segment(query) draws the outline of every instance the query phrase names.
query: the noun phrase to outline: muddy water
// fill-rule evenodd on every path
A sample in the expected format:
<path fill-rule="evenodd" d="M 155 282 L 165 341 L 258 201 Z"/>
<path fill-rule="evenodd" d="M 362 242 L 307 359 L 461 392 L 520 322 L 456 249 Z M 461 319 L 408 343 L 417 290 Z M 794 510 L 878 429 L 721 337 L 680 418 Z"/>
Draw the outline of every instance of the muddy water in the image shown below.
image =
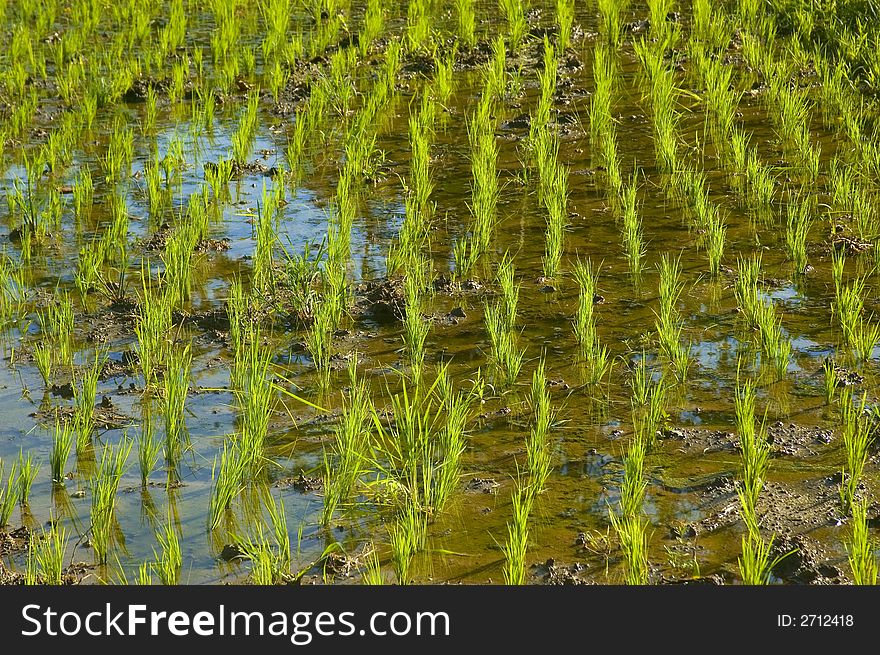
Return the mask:
<path fill-rule="evenodd" d="M 572 46 L 582 67 L 561 72 L 560 80 L 571 80 L 568 97 L 557 105 L 562 134 L 561 158 L 570 169 L 569 221 L 562 270 L 570 271 L 576 256 L 602 263 L 599 286 L 604 302 L 596 306 L 601 340 L 619 360 L 607 385 L 584 386 L 572 326 L 578 291 L 570 277 L 541 281 L 545 221 L 531 183 L 522 182 L 523 129 L 506 127 L 508 121 L 529 111 L 538 97 L 534 70 L 526 69 L 526 88 L 498 113 L 499 170 L 503 188 L 493 260 L 513 252 L 521 291 L 518 325 L 527 360 L 518 385 L 506 395 L 487 398 L 470 425 L 461 491 L 429 527 L 429 548 L 416 559 L 416 581 L 500 582 L 513 476 L 525 459 L 528 379 L 543 352 L 559 423 L 553 427 L 554 470 L 535 508 L 528 560 L 535 580 L 621 581 L 621 557 L 608 518 L 622 479 L 621 459 L 631 428 L 627 368 L 643 350 L 659 375 L 652 333 L 658 301 L 656 265 L 663 253 L 680 254 L 685 287 L 678 306 L 696 363 L 687 381 L 669 392 L 667 431 L 649 457 L 645 511 L 651 522 L 650 557 L 653 580 L 670 581 L 699 576 L 734 582 L 743 528 L 732 482 L 740 468 L 735 446 L 733 400 L 738 354 L 755 351 L 738 318 L 730 271 L 713 281 L 682 207 L 668 197 L 654 163 L 650 106 L 641 89 L 639 63 L 627 42 L 617 54 L 623 73 L 615 106 L 621 161 L 641 170 L 640 208 L 647 251 L 644 274 L 636 284 L 630 276 L 601 172 L 593 169 L 588 115 L 595 16 L 580 11 L 577 20 L 587 33 Z M 827 224 L 816 224 L 810 242 L 811 273 L 795 277 L 782 249 L 784 215 L 777 209 L 768 223 L 755 222 L 738 204 L 719 165 L 702 104 L 683 99 L 680 134 L 708 175 L 712 200 L 724 206 L 728 229 L 724 265 L 735 268 L 737 256 L 762 251 L 765 275 L 777 281 L 767 288 L 794 346 L 787 380 L 760 386 L 758 411 L 773 425 L 775 449 L 765 499 L 765 527 L 807 554 L 778 579 L 789 581 L 845 581 L 844 528 L 832 479 L 843 461 L 835 410 L 824 405 L 821 360 L 837 351 L 838 336 L 831 324 L 832 287 Z M 236 431 L 236 414 L 228 387 L 230 352 L 215 335 L 190 323 L 182 334 L 193 337 L 196 355 L 186 420 L 192 446 L 182 461 L 180 486 L 166 488 L 161 470 L 142 491 L 134 459 L 119 488 L 116 565 L 94 571 L 86 580 L 132 578 L 140 563 L 154 557 L 155 530 L 170 513 L 182 536 L 184 583 L 243 581 L 249 565 L 223 562 L 218 556 L 230 535 L 206 529 L 212 466 L 225 435 Z M 51 435 L 41 418 L 48 407 L 71 405 L 72 400 L 46 393 L 29 353 L 38 329 L 25 323 L 5 336 L 6 365 L 0 368 L 0 457 L 11 463 L 21 450 L 44 462 L 28 506 L 13 514 L 13 523 L 36 527 L 57 515 L 79 539 L 69 550 L 72 561 L 93 561 L 87 543 L 90 504 L 89 463 L 70 461 L 71 478 L 63 488 L 53 487 L 47 470 Z M 270 427 L 270 493 L 283 501 L 300 567 L 312 562 L 333 542 L 349 555 L 374 542 L 392 580 L 384 515 L 365 501 L 326 529 L 320 527 L 321 494 L 292 481 L 320 476 L 323 448 L 332 438 L 332 420 L 293 402 L 278 406 Z M 378 146 L 385 154 L 384 179 L 365 191 L 352 242 L 351 281 L 379 280 L 385 275 L 384 254 L 400 226 L 404 209 L 398 175 L 408 175 L 407 107 L 424 83 L 416 76 L 404 80 L 379 133 Z M 469 229 L 469 154 L 465 117 L 481 90 L 480 72 L 456 72 L 457 90 L 440 119 L 432 156 L 436 229 L 431 236 L 435 269 L 446 275 L 452 266 L 451 243 Z M 192 312 L 223 308 L 231 276 L 249 270 L 255 243 L 249 219 L 270 177 L 247 173 L 229 184 L 232 197 L 210 237 L 228 240 L 228 250 L 196 255 Z M 467 316 L 456 323 L 436 320 L 428 337 L 428 363 L 450 362 L 453 378 L 462 386 L 486 365 L 490 344 L 483 325 L 482 305 L 494 292 L 489 265 L 480 292 L 438 293 L 429 309 L 437 318 L 460 306 Z M 287 192 L 280 223 L 280 239 L 292 253 L 323 239 L 327 229 L 327 204 L 335 191 L 337 162 L 331 147 L 318 138 L 309 144 L 301 185 Z M 226 157 L 240 104 L 219 110 L 212 132 L 193 138 L 185 111 L 162 104 L 156 140 L 161 155 L 178 135 L 187 157 L 179 206 L 203 184 L 203 164 Z M 34 255 L 25 273 L 38 307 L 55 287 L 70 288 L 77 249 L 108 224 L 106 187 L 98 183 L 90 221 L 80 230 L 66 209 L 63 234 Z M 406 368 L 399 325 L 380 324 L 363 317 L 351 321 L 333 345 L 339 353 L 360 352 L 360 371 L 369 381 L 379 407 L 396 370 Z M 86 362 L 99 342 L 116 362 L 133 349 L 132 326 L 97 298 L 78 308 L 79 361 Z M 137 131 L 133 178 L 124 183 L 130 216 L 131 270 L 159 256 L 139 245 L 159 229 L 162 217 L 150 216 L 143 190 L 143 170 L 151 149 Z M 142 379 L 127 371 L 102 379 L 97 397 L 107 396 L 123 426 L 102 430 L 99 441 L 112 444 L 139 431 Z M 277 362 L 305 396 L 337 410 L 341 401 L 338 390 L 321 399 L 299 332 L 276 328 L 270 336 Z M 100 111 L 90 145 L 74 153 L 74 164 L 46 185 L 71 183 L 79 166 L 90 166 L 95 176 L 117 111 L 135 124 L 143 118 L 143 104 L 132 103 Z M 260 130 L 252 153 L 267 169 L 282 163 L 292 118 L 273 114 L 268 97 L 262 104 Z M 764 162 L 777 162 L 784 154 L 759 99 L 745 95 L 739 121 L 750 132 Z M 238 527 L 260 519 L 257 493 L 252 490 L 235 503 Z M 823 171 L 838 139 L 819 124 L 816 110 L 812 138 L 823 143 Z M 1 178 L 8 189 L 24 172 L 14 161 Z M 873 401 L 874 359 L 860 371 Z M 743 90 L 751 88 L 754 76 L 742 70 L 736 79 Z M 7 562 L 20 570 L 23 554 L 7 555 Z M 346 383 L 343 370 L 334 375 L 336 391 Z M 647 10 L 634 4 L 631 17 L 644 17 Z M 865 484 L 872 489 L 875 475 L 871 463 Z M 308 579 L 321 579 L 321 567 L 314 567 Z M 553 17 L 549 6 L 539 24 Z"/>

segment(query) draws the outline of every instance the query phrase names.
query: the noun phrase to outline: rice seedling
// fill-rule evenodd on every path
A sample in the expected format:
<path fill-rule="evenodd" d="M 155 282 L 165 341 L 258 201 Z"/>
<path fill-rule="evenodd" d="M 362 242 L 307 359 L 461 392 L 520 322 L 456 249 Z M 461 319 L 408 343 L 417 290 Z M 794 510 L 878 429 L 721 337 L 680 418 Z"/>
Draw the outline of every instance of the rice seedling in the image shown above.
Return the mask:
<path fill-rule="evenodd" d="M 591 359 L 598 345 L 598 338 L 594 313 L 594 304 L 598 294 L 598 268 L 594 272 L 591 260 L 584 262 L 578 258 L 573 269 L 573 276 L 578 286 L 579 291 L 577 312 L 575 317 L 574 328 L 576 338 L 586 358 Z"/>
<path fill-rule="evenodd" d="M 39 472 L 41 465 L 39 462 L 35 462 L 30 451 L 25 457 L 24 452 L 20 450 L 17 465 L 18 476 L 17 483 L 18 487 L 17 491 L 19 504 L 24 505 L 28 503 L 32 486 Z"/>
<path fill-rule="evenodd" d="M 187 344 L 183 349 L 174 349 L 169 354 L 167 367 L 162 380 L 161 396 L 165 430 L 164 453 L 165 460 L 173 467 L 180 457 L 186 433 L 185 410 L 186 399 L 188 394 L 192 359 L 191 345 Z"/>
<path fill-rule="evenodd" d="M 332 339 L 332 318 L 331 313 L 332 309 L 328 302 L 321 302 L 315 307 L 314 320 L 306 334 L 306 346 L 312 358 L 318 377 L 321 389 L 326 391 L 330 385 L 330 362 Z"/>
<path fill-rule="evenodd" d="M 0 487 L 0 527 L 4 527 L 8 525 L 13 511 L 19 496 L 19 490 L 20 486 L 17 479 L 18 472 L 17 467 L 17 462 L 14 462 L 10 469 L 9 475 L 6 480 L 5 487 Z M 4 470 L 2 461 L 0 461 L 0 479 L 2 479 Z"/>
<path fill-rule="evenodd" d="M 846 393 L 841 393 L 840 398 L 843 423 L 842 437 L 846 459 L 844 463 L 840 488 L 840 498 L 843 511 L 850 512 L 856 500 L 857 493 L 868 458 L 869 449 L 874 440 L 875 427 L 869 421 L 865 412 L 867 395 L 863 393 L 860 404 L 853 403 L 851 392 L 848 388 Z"/>
<path fill-rule="evenodd" d="M 876 585 L 878 576 L 877 553 L 877 545 L 869 530 L 867 519 L 867 502 L 863 499 L 852 504 L 851 511 L 851 525 L 849 539 L 845 543 L 853 580 L 856 585 Z"/>
<path fill-rule="evenodd" d="M 726 228 L 722 219 L 718 211 L 713 211 L 709 215 L 706 225 L 706 231 L 705 244 L 708 256 L 710 273 L 713 277 L 717 277 L 720 273 L 726 233 Z"/>
<path fill-rule="evenodd" d="M 169 511 L 166 521 L 157 532 L 156 537 L 162 552 L 156 552 L 154 547 L 155 570 L 162 585 L 176 585 L 179 581 L 182 562 L 182 555 L 179 536 Z"/>
<path fill-rule="evenodd" d="M 127 460 L 133 444 L 127 439 L 123 439 L 116 447 L 105 446 L 102 452 L 97 478 L 92 481 L 91 532 L 91 540 L 97 563 L 106 564 L 115 523 L 116 496 L 121 478 L 127 467 Z"/>
<path fill-rule="evenodd" d="M 408 502 L 389 528 L 389 533 L 393 567 L 399 584 L 409 584 L 411 580 L 410 571 L 414 555 L 424 547 L 425 537 L 427 530 L 427 518 L 425 514 L 419 511 L 412 502 Z"/>
<path fill-rule="evenodd" d="M 242 490 L 248 472 L 247 459 L 241 451 L 241 446 L 234 442 L 225 442 L 218 462 L 216 457 L 212 469 L 212 479 L 213 483 L 210 501 L 208 524 L 211 530 L 216 529 L 220 524 L 224 515 L 230 508 L 232 502 Z"/>
<path fill-rule="evenodd" d="M 59 585 L 63 584 L 63 562 L 68 535 L 68 531 L 55 520 L 50 530 L 43 529 L 40 535 L 33 534 L 28 547 L 26 584 L 34 584 Z"/>
<path fill-rule="evenodd" d="M 833 402 L 837 386 L 837 374 L 833 360 L 829 358 L 826 358 L 823 363 L 823 388 L 824 388 L 826 404 L 830 405 Z"/>
<path fill-rule="evenodd" d="M 141 486 L 144 490 L 147 487 L 149 476 L 155 468 L 163 448 L 163 443 L 156 437 L 154 423 L 152 418 L 151 409 L 147 408 L 142 414 L 141 427 L 141 431 L 137 440 L 137 451 L 140 475 Z"/>
<path fill-rule="evenodd" d="M 331 452 L 324 451 L 324 477 L 325 483 L 322 524 L 328 526 L 338 507 L 348 502 L 357 483 L 367 469 L 369 440 L 367 428 L 371 409 L 369 396 L 365 382 L 357 377 L 357 356 L 350 360 L 348 372 L 349 376 L 349 394 L 344 400 L 342 417 L 334 432 L 335 441 Z"/>
<path fill-rule="evenodd" d="M 749 380 L 737 386 L 734 399 L 737 428 L 740 440 L 742 479 L 738 490 L 745 517 L 754 516 L 759 494 L 763 487 L 769 465 L 770 448 L 764 426 L 756 428 L 755 404 L 756 400 L 754 383 Z"/>
<path fill-rule="evenodd" d="M 534 497 L 531 488 L 518 481 L 511 496 L 511 501 L 513 513 L 512 520 L 507 522 L 508 538 L 502 548 L 505 558 L 503 569 L 503 580 L 506 585 L 521 585 L 526 583 L 526 557 L 528 549 L 529 533 L 528 521 L 530 516 Z"/>
<path fill-rule="evenodd" d="M 457 15 L 458 35 L 464 44 L 469 47 L 473 47 L 476 43 L 475 30 L 476 18 L 473 4 L 473 0 L 455 0 L 456 11 Z"/>
<path fill-rule="evenodd" d="M 620 199 L 622 222 L 622 240 L 624 254 L 628 262 L 631 276 L 636 282 L 640 279 L 642 267 L 642 261 L 647 251 L 643 240 L 641 219 L 638 213 L 637 202 L 637 187 L 635 175 L 633 176 L 629 184 L 624 187 Z"/>
<path fill-rule="evenodd" d="M 508 35 L 508 40 L 511 50 L 516 51 L 519 47 L 528 31 L 528 25 L 525 18 L 523 3 L 512 0 L 498 0 L 507 23 Z"/>
<path fill-rule="evenodd" d="M 385 579 L 381 568 L 381 564 L 375 547 L 371 547 L 365 557 L 366 568 L 362 574 L 362 583 L 366 585 L 385 585 Z"/>
<path fill-rule="evenodd" d="M 797 274 L 803 273 L 807 265 L 807 255 L 806 244 L 812 221 L 811 216 L 811 211 L 807 203 L 803 199 L 787 202 L 786 217 L 785 248 L 789 259 L 793 262 Z"/>
<path fill-rule="evenodd" d="M 575 3 L 571 0 L 556 0 L 556 18 L 558 29 L 557 43 L 560 51 L 564 51 L 570 45 L 575 11 Z"/>
<path fill-rule="evenodd" d="M 742 554 L 738 559 L 740 575 L 744 585 L 765 585 L 769 584 L 773 568 L 783 559 L 785 555 L 771 559 L 772 555 L 773 537 L 766 541 L 750 530 L 742 539 Z"/>
<path fill-rule="evenodd" d="M 67 461 L 73 446 L 74 438 L 74 431 L 72 423 L 56 418 L 54 425 L 53 440 L 50 452 L 50 466 L 53 484 L 63 484 L 65 477 L 65 469 Z"/>
<path fill-rule="evenodd" d="M 551 407 L 545 372 L 545 364 L 542 358 L 533 374 L 530 391 L 530 403 L 533 414 L 533 421 L 529 435 L 526 440 L 527 465 L 526 470 L 529 476 L 529 482 L 533 494 L 541 493 L 544 489 L 551 470 L 551 463 L 552 455 L 548 438 L 554 414 Z"/>
<path fill-rule="evenodd" d="M 621 3 L 616 0 L 598 0 L 598 7 L 602 21 L 600 25 L 602 34 L 610 46 L 616 48 L 619 44 L 622 26 L 621 21 Z"/>

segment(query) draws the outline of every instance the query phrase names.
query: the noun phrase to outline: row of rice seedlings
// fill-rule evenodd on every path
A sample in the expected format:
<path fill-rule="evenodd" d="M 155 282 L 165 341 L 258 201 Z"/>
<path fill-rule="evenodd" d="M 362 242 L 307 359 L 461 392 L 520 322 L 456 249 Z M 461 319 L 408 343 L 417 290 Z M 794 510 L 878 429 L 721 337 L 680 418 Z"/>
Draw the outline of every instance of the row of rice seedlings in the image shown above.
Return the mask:
<path fill-rule="evenodd" d="M 598 266 L 595 271 L 591 262 L 578 259 L 575 263 L 573 270 L 573 275 L 578 287 L 578 306 L 574 323 L 574 330 L 579 349 L 579 353 L 587 367 L 587 382 L 591 384 L 597 384 L 610 373 L 613 363 L 607 347 L 600 342 L 597 329 L 597 322 L 594 313 L 594 304 L 598 296 Z"/>
<path fill-rule="evenodd" d="M 836 252 L 832 257 L 832 275 L 835 285 L 835 302 L 832 309 L 841 332 L 842 345 L 850 350 L 857 361 L 865 361 L 872 358 L 874 349 L 880 340 L 880 324 L 873 323 L 864 316 L 864 303 L 866 278 L 855 278 L 848 286 L 843 284 L 844 255 Z"/>
<path fill-rule="evenodd" d="M 681 338 L 681 334 L 683 327 L 683 320 L 677 308 L 677 304 L 683 289 L 683 284 L 680 280 L 681 274 L 680 256 L 673 259 L 669 254 L 663 254 L 658 267 L 660 277 L 659 288 L 660 311 L 656 313 L 657 319 L 655 323 L 660 349 L 674 369 L 676 377 L 683 383 L 687 380 L 687 375 L 690 364 L 690 347 L 683 344 Z"/>
<path fill-rule="evenodd" d="M 846 459 L 843 466 L 841 483 L 839 491 L 842 508 L 844 512 L 851 512 L 856 502 L 857 494 L 868 459 L 869 449 L 874 440 L 875 434 L 875 428 L 871 423 L 866 412 L 866 404 L 867 394 L 863 393 L 860 403 L 854 403 L 851 387 L 845 387 L 841 392 L 839 399 L 842 425 L 842 435 Z"/>
<path fill-rule="evenodd" d="M 517 334 L 515 329 L 519 291 L 519 285 L 514 282 L 514 265 L 511 257 L 506 254 L 498 268 L 496 279 L 501 289 L 501 300 L 486 305 L 484 315 L 485 324 L 492 348 L 490 356 L 498 387 L 509 387 L 514 385 L 521 371 L 525 351 L 519 349 Z"/>
<path fill-rule="evenodd" d="M 771 560 L 773 536 L 766 542 L 760 534 L 757 506 L 758 497 L 764 484 L 769 466 L 770 446 L 768 441 L 764 422 L 757 428 L 755 409 L 756 400 L 754 384 L 750 379 L 741 384 L 738 382 L 734 397 L 737 428 L 740 439 L 741 461 L 741 479 L 737 487 L 743 518 L 747 529 L 746 533 L 742 538 L 742 554 L 738 560 L 740 575 L 744 583 L 750 585 L 761 585 L 768 584 L 771 572 L 778 560 Z"/>
<path fill-rule="evenodd" d="M 63 584 L 64 558 L 68 536 L 68 531 L 55 520 L 49 530 L 43 529 L 40 534 L 32 533 L 28 548 L 25 576 L 24 580 L 26 585 L 44 584 L 49 585 L 59 585 Z"/>
<path fill-rule="evenodd" d="M 120 480 L 126 469 L 126 463 L 133 444 L 125 437 L 116 447 L 105 446 L 102 453 L 97 476 L 92 482 L 91 525 L 91 542 L 97 563 L 106 564 L 114 533 L 118 529 L 115 517 L 116 496 Z"/>
<path fill-rule="evenodd" d="M 772 301 L 765 298 L 759 289 L 759 280 L 762 274 L 760 254 L 747 259 L 739 259 L 739 272 L 735 284 L 735 297 L 749 328 L 757 332 L 757 340 L 763 356 L 772 367 L 778 380 L 785 379 L 791 355 L 791 341 L 783 332 L 781 321 L 776 312 Z"/>

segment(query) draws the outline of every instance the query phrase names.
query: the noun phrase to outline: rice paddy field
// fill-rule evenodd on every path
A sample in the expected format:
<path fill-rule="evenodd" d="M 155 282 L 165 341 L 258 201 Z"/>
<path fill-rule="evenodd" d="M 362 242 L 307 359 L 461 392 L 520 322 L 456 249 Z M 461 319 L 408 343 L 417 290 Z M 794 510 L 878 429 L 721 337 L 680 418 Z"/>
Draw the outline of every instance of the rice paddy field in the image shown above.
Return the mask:
<path fill-rule="evenodd" d="M 874 1 L 822 1 L 424 0 L 0 0 L 0 344 L 0 582 L 11 584 L 876 584 L 880 317 L 876 293 L 880 260 L 880 35 Z"/>

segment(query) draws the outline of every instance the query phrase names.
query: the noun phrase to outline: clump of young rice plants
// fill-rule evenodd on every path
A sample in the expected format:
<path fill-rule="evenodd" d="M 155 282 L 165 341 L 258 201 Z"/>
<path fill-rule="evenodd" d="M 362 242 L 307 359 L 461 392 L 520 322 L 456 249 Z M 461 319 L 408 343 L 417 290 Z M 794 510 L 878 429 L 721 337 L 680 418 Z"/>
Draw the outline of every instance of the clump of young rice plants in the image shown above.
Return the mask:
<path fill-rule="evenodd" d="M 856 278 L 848 285 L 844 286 L 842 282 L 843 266 L 844 261 L 842 256 L 838 256 L 833 260 L 836 303 L 833 308 L 841 332 L 842 344 L 850 349 L 857 360 L 864 361 L 872 357 L 873 351 L 880 338 L 880 326 L 865 319 L 864 312 L 864 303 L 866 278 Z"/>
<path fill-rule="evenodd" d="M 464 277 L 476 262 L 490 247 L 493 240 L 499 191 L 499 183 L 497 169 L 498 149 L 494 133 L 494 120 L 490 117 L 491 101 L 489 94 L 485 94 L 468 123 L 468 131 L 471 147 L 472 183 L 472 199 L 471 210 L 474 219 L 466 271 L 460 271 L 459 276 Z"/>
<path fill-rule="evenodd" d="M 690 348 L 682 344 L 681 337 L 683 326 L 683 321 L 677 308 L 677 304 L 683 289 L 683 284 L 680 280 L 681 270 L 680 257 L 674 259 L 668 254 L 663 254 L 658 267 L 660 276 L 659 291 L 659 297 L 660 307 L 655 324 L 656 331 L 661 351 L 675 370 L 675 374 L 680 382 L 686 382 L 690 361 L 689 354 Z"/>
<path fill-rule="evenodd" d="M 607 346 L 600 343 L 594 312 L 594 305 L 598 296 L 598 268 L 594 270 L 591 261 L 584 262 L 578 258 L 574 266 L 573 274 L 579 290 L 577 311 L 574 324 L 574 329 L 580 353 L 587 367 L 588 377 L 587 381 L 591 384 L 597 384 L 611 371 L 612 363 Z"/>
<path fill-rule="evenodd" d="M 155 570 L 162 585 L 176 585 L 179 581 L 182 562 L 182 554 L 178 532 L 169 508 L 169 513 L 164 524 L 158 529 L 156 535 L 161 551 L 157 552 L 154 547 Z"/>
<path fill-rule="evenodd" d="M 56 521 L 49 530 L 43 529 L 40 535 L 34 533 L 31 537 L 28 550 L 25 583 L 32 585 L 36 584 L 59 585 L 63 583 L 64 556 L 67 543 L 68 531 Z"/>
<path fill-rule="evenodd" d="M 18 500 L 21 505 L 25 505 L 29 502 L 30 493 L 33 483 L 38 475 L 42 464 L 33 460 L 32 453 L 28 452 L 26 457 L 23 451 L 19 451 L 17 470 L 18 468 Z"/>
<path fill-rule="evenodd" d="M 324 476 L 325 484 L 322 515 L 322 525 L 329 525 L 338 507 L 348 502 L 355 487 L 362 475 L 366 472 L 369 459 L 369 426 L 371 407 L 369 395 L 365 381 L 357 376 L 357 356 L 349 362 L 349 391 L 343 399 L 343 410 L 341 419 L 334 432 L 334 443 L 332 449 L 324 451 Z"/>
<path fill-rule="evenodd" d="M 458 35 L 464 44 L 469 47 L 473 47 L 476 42 L 475 29 L 476 19 L 474 7 L 474 0 L 455 0 L 455 4 L 457 17 Z"/>
<path fill-rule="evenodd" d="M 54 425 L 53 438 L 52 446 L 50 452 L 50 466 L 53 484 L 63 484 L 65 477 L 65 467 L 75 439 L 73 425 L 69 422 L 56 418 Z"/>
<path fill-rule="evenodd" d="M 484 319 L 488 335 L 492 346 L 491 359 L 497 375 L 499 386 L 511 387 L 516 381 L 523 364 L 524 352 L 519 349 L 515 326 L 519 293 L 519 286 L 514 283 L 514 268 L 512 260 L 506 256 L 499 267 L 497 278 L 502 291 L 501 301 L 488 304 L 485 308 Z"/>
<path fill-rule="evenodd" d="M 429 322 L 422 316 L 422 300 L 417 278 L 412 275 L 408 275 L 405 280 L 405 311 L 403 323 L 404 327 L 403 339 L 410 362 L 412 381 L 418 386 L 421 382 L 426 352 L 425 345 L 430 326 Z"/>
<path fill-rule="evenodd" d="M 152 406 L 149 399 L 145 397 L 142 401 L 141 422 L 141 429 L 137 441 L 137 451 L 141 484 L 142 489 L 146 489 L 150 475 L 155 468 L 164 446 L 155 433 L 155 425 L 152 414 Z"/>
<path fill-rule="evenodd" d="M 528 31 L 528 25 L 525 18 L 525 14 L 523 3 L 515 0 L 498 0 L 507 23 L 508 42 L 511 50 L 515 52 L 519 47 Z"/>
<path fill-rule="evenodd" d="M 674 74 L 664 57 L 664 49 L 649 45 L 644 39 L 634 43 L 636 52 L 647 74 L 650 84 L 650 99 L 653 112 L 653 131 L 656 163 L 662 173 L 671 174 L 679 169 L 678 160 L 678 139 L 677 135 L 679 116 L 676 106 L 678 94 L 675 83 Z"/>
<path fill-rule="evenodd" d="M 642 224 L 637 205 L 637 186 L 636 177 L 632 176 L 629 184 L 623 187 L 621 195 L 619 199 L 622 222 L 622 241 L 624 254 L 628 262 L 631 276 L 636 283 L 640 280 L 642 268 L 642 261 L 647 251 L 643 239 Z"/>
<path fill-rule="evenodd" d="M 291 558 L 290 538 L 288 532 L 283 501 L 276 502 L 267 493 L 265 503 L 272 530 L 272 542 L 266 534 L 262 523 L 256 523 L 255 535 L 243 537 L 236 535 L 235 540 L 245 557 L 253 563 L 251 577 L 254 584 L 263 585 L 270 585 L 282 583 L 290 576 Z"/>
<path fill-rule="evenodd" d="M 742 554 L 738 561 L 741 576 L 744 584 L 755 585 L 767 584 L 773 567 L 782 559 L 771 560 L 773 536 L 766 542 L 760 534 L 757 510 L 757 500 L 765 481 L 769 463 L 770 447 L 763 422 L 760 427 L 756 427 L 755 404 L 756 400 L 754 384 L 750 379 L 737 386 L 734 399 L 735 403 L 736 421 L 740 439 L 741 463 L 741 479 L 738 483 L 737 490 L 743 517 L 747 530 L 742 539 Z"/>
<path fill-rule="evenodd" d="M 526 441 L 527 465 L 526 469 L 533 494 L 537 494 L 543 491 L 550 473 L 552 454 L 548 437 L 554 414 L 550 400 L 545 372 L 545 365 L 543 357 L 533 374 L 529 400 L 533 416 L 532 426 Z"/>
<path fill-rule="evenodd" d="M 570 45 L 575 12 L 575 2 L 572 0 L 556 0 L 556 20 L 558 28 L 557 43 L 560 51 L 564 51 Z"/>
<path fill-rule="evenodd" d="M 867 518 L 867 501 L 863 499 L 852 504 L 851 511 L 851 522 L 850 535 L 845 544 L 853 580 L 856 585 L 876 585 L 878 577 L 877 552 L 877 545 L 875 539 L 871 536 Z"/>
<path fill-rule="evenodd" d="M 807 264 L 807 241 L 812 222 L 811 208 L 805 199 L 790 199 L 786 206 L 786 220 L 785 247 L 788 258 L 793 262 L 796 274 L 800 274 L 805 271 Z"/>
<path fill-rule="evenodd" d="M 185 405 L 189 387 L 192 359 L 191 343 L 184 347 L 172 349 L 169 355 L 166 369 L 162 378 L 161 396 L 165 430 L 164 455 L 166 462 L 170 465 L 169 473 L 173 472 L 182 453 L 183 442 L 187 439 L 187 432 L 185 418 Z"/>
<path fill-rule="evenodd" d="M 126 469 L 127 461 L 132 445 L 128 439 L 124 439 L 115 447 L 105 446 L 102 452 L 97 476 L 92 482 L 91 531 L 91 541 L 97 563 L 106 564 L 116 523 L 115 517 L 116 497 L 120 480 Z"/>
<path fill-rule="evenodd" d="M 735 283 L 735 296 L 749 328 L 756 331 L 758 344 L 767 363 L 772 366 L 777 380 L 783 379 L 786 375 L 791 355 L 791 341 L 783 334 L 781 319 L 777 316 L 773 302 L 763 296 L 759 288 L 759 280 L 761 276 L 761 259 L 759 254 L 748 259 L 740 259 L 739 274 Z"/>
<path fill-rule="evenodd" d="M 648 523 L 643 514 L 642 508 L 647 484 L 644 477 L 645 458 L 647 451 L 647 443 L 641 430 L 635 432 L 624 457 L 624 471 L 620 489 L 619 514 L 615 513 L 613 509 L 608 509 L 613 529 L 617 535 L 624 558 L 625 569 L 624 578 L 627 585 L 644 585 L 648 583 L 647 532 Z"/>
<path fill-rule="evenodd" d="M 315 308 L 313 321 L 306 334 L 305 342 L 318 376 L 319 386 L 324 392 L 330 388 L 330 360 L 332 344 L 332 306 L 325 300 L 318 302 Z"/>
<path fill-rule="evenodd" d="M 148 286 L 146 270 L 142 269 L 141 276 L 141 288 L 134 332 L 137 339 L 136 350 L 145 385 L 150 388 L 158 383 L 160 370 L 166 365 L 171 348 L 169 333 L 171 331 L 173 302 L 171 294 L 165 292 L 151 290 Z"/>
<path fill-rule="evenodd" d="M 77 430 L 77 442 L 76 449 L 79 454 L 91 441 L 91 437 L 96 425 L 95 416 L 95 407 L 97 392 L 97 387 L 104 358 L 100 352 L 95 351 L 93 364 L 83 372 L 78 385 L 75 379 L 72 385 L 75 403 L 74 424 Z"/>
<path fill-rule="evenodd" d="M 508 537 L 506 543 L 502 545 L 505 561 L 503 567 L 503 580 L 506 585 L 521 585 L 526 583 L 526 559 L 529 537 L 529 527 L 528 523 L 532 508 L 534 496 L 533 488 L 528 484 L 518 479 L 511 497 L 512 519 L 507 523 Z"/>
<path fill-rule="evenodd" d="M 848 512 L 852 509 L 867 461 L 870 447 L 875 437 L 875 427 L 870 421 L 865 411 L 866 407 L 867 394 L 863 393 L 860 403 L 854 403 L 851 388 L 847 387 L 841 392 L 839 400 L 842 423 L 842 437 L 846 459 L 843 466 L 842 477 L 840 488 L 840 498 L 843 511 Z"/>
<path fill-rule="evenodd" d="M 5 527 L 9 522 L 19 496 L 19 486 L 17 478 L 17 463 L 13 463 L 6 481 L 5 486 L 0 486 L 0 527 Z M 4 463 L 0 460 L 0 481 L 2 481 L 4 470 Z"/>
<path fill-rule="evenodd" d="M 438 460 L 441 462 L 435 474 L 436 481 L 432 497 L 434 507 L 439 510 L 443 508 L 459 485 L 462 472 L 462 457 L 466 448 L 465 430 L 470 419 L 471 408 L 476 396 L 469 391 L 455 391 L 449 376 L 448 364 L 439 370 L 437 381 L 437 387 L 442 407 L 446 414 L 437 441 Z"/>
<path fill-rule="evenodd" d="M 238 372 L 233 385 L 240 417 L 240 438 L 241 450 L 252 476 L 261 471 L 265 461 L 265 444 L 268 433 L 274 392 L 271 376 L 272 353 L 261 344 L 260 330 L 255 330 L 247 339 L 244 348 L 236 353 L 235 367 Z"/>

